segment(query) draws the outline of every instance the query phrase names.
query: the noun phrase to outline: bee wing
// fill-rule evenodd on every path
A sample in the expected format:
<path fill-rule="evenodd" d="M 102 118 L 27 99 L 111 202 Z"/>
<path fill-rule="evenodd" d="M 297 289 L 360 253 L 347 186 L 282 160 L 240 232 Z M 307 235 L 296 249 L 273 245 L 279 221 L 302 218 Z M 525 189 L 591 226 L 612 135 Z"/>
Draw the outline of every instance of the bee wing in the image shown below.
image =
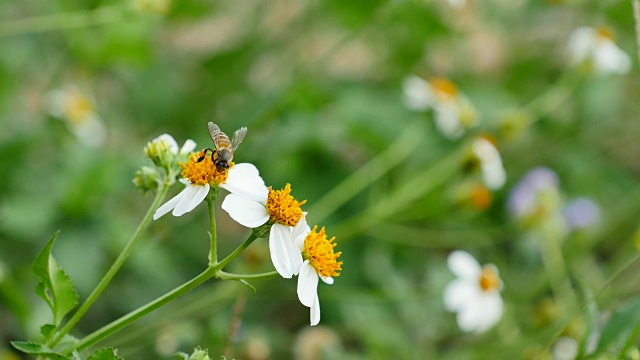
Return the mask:
<path fill-rule="evenodd" d="M 208 130 L 211 138 L 216 148 L 220 147 L 218 143 L 220 138 L 220 135 L 223 134 L 219 127 L 215 124 L 212 122 L 208 122 Z"/>
<path fill-rule="evenodd" d="M 232 151 L 235 151 L 245 137 L 247 132 L 247 127 L 243 127 L 235 131 L 231 144 L 231 147 Z"/>

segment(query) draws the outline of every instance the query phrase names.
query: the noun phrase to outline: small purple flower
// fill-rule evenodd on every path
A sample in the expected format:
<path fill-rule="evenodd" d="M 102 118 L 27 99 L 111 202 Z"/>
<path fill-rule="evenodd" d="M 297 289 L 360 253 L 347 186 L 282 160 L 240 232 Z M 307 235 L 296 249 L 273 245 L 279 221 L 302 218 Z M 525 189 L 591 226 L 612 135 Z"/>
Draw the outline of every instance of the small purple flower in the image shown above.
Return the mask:
<path fill-rule="evenodd" d="M 570 230 L 579 230 L 598 225 L 601 218 L 601 210 L 597 203 L 586 197 L 578 197 L 568 202 L 564 208 L 563 214 L 567 225 Z"/>
<path fill-rule="evenodd" d="M 537 201 L 537 194 L 544 191 L 558 188 L 559 184 L 559 176 L 552 170 L 545 167 L 538 167 L 529 171 L 524 177 L 513 189 L 510 194 L 507 204 L 508 211 L 516 217 L 522 217 L 530 213 L 535 209 Z"/>

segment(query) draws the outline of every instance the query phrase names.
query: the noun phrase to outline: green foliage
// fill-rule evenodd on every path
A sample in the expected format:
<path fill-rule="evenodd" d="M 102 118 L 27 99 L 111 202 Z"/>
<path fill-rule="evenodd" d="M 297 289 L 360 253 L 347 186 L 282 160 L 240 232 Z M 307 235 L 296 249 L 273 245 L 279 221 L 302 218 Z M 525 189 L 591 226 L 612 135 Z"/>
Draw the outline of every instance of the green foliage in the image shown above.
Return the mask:
<path fill-rule="evenodd" d="M 123 358 L 117 355 L 117 350 L 111 347 L 107 347 L 109 348 L 103 348 L 96 351 L 91 355 L 86 359 L 88 360 L 123 360 Z"/>
<path fill-rule="evenodd" d="M 34 355 L 38 355 L 50 357 L 52 359 L 67 360 L 71 360 L 71 358 L 67 356 L 62 355 L 49 348 L 43 344 L 36 343 L 32 342 L 20 341 L 12 341 L 11 343 L 13 347 L 27 354 Z"/>
<path fill-rule="evenodd" d="M 63 271 L 54 258 L 51 253 L 53 245 L 60 232 L 58 230 L 50 239 L 44 248 L 38 255 L 32 266 L 32 271 L 40 280 L 36 287 L 36 294 L 46 301 L 52 311 L 53 315 L 54 326 L 58 326 L 66 314 L 70 312 L 78 303 L 78 296 L 73 283 L 69 276 Z M 52 331 L 51 326 L 46 326 L 41 330 L 44 336 L 51 335 Z"/>
<path fill-rule="evenodd" d="M 625 356 L 630 347 L 634 344 L 638 336 L 640 329 L 640 299 L 637 299 L 614 312 L 602 331 L 598 345 L 595 354 L 617 352 L 621 358 Z"/>

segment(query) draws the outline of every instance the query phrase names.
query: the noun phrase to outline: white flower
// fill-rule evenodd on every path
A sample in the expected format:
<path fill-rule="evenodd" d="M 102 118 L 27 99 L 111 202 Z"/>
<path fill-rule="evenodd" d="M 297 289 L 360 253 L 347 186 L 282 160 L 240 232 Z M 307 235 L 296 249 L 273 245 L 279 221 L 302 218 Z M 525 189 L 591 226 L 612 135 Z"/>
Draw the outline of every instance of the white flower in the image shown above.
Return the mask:
<path fill-rule="evenodd" d="M 585 63 L 590 64 L 594 72 L 598 74 L 608 74 L 612 73 L 625 74 L 629 72 L 631 68 L 631 58 L 614 43 L 612 34 L 608 29 L 604 28 L 581 27 L 574 30 L 571 34 L 568 41 L 568 49 L 570 60 L 573 64 L 579 65 Z"/>
<path fill-rule="evenodd" d="M 555 360 L 571 360 L 575 359 L 578 353 L 579 346 L 575 339 L 567 336 L 562 336 L 557 340 L 553 346 L 552 350 L 553 358 Z"/>
<path fill-rule="evenodd" d="M 298 274 L 303 261 L 301 253 L 292 240 L 293 225 L 306 226 L 305 216 L 300 207 L 305 201 L 299 202 L 290 195 L 291 189 L 289 184 L 282 190 L 275 190 L 268 188 L 262 183 L 254 182 L 250 187 L 245 186 L 241 191 L 233 187 L 225 187 L 231 192 L 222 203 L 222 208 L 236 221 L 242 225 L 251 228 L 256 228 L 265 224 L 271 219 L 273 223 L 270 230 L 269 241 L 270 255 L 275 268 L 282 277 L 289 278 Z"/>
<path fill-rule="evenodd" d="M 503 285 L 496 267 L 491 264 L 481 267 L 471 255 L 464 251 L 455 251 L 448 256 L 448 268 L 458 277 L 447 285 L 444 294 L 444 307 L 449 311 L 457 313 L 457 322 L 461 330 L 465 332 L 485 332 L 499 321 L 503 312 L 503 303 L 500 293 Z"/>
<path fill-rule="evenodd" d="M 333 248 L 337 245 L 333 242 L 335 238 L 327 239 L 324 227 L 318 233 L 316 225 L 311 231 L 308 224 L 300 222 L 293 230 L 292 234 L 294 243 L 303 254 L 305 259 L 300 268 L 297 286 L 297 292 L 300 302 L 304 305 L 310 308 L 310 324 L 313 326 L 318 324 L 320 320 L 320 306 L 317 292 L 318 278 L 322 279 L 325 283 L 331 285 L 334 281 L 333 276 L 338 276 L 341 269 L 342 262 L 336 262 L 341 253 L 334 253 Z"/>
<path fill-rule="evenodd" d="M 211 160 L 210 156 L 205 156 L 204 150 L 197 154 L 192 154 L 188 162 L 183 165 L 183 177 L 180 181 L 185 184 L 185 188 L 176 196 L 158 208 L 154 214 L 153 219 L 155 220 L 172 210 L 173 216 L 180 216 L 191 211 L 206 198 L 212 184 L 218 186 L 227 190 L 245 194 L 251 194 L 257 184 L 265 185 L 256 167 L 249 163 L 234 164 L 230 169 L 218 170 Z M 198 161 L 203 155 L 203 160 Z M 183 150 L 187 145 L 186 143 Z"/>
<path fill-rule="evenodd" d="M 433 108 L 436 126 L 441 132 L 445 136 L 450 139 L 458 139 L 463 135 L 466 128 L 470 128 L 476 126 L 478 122 L 478 116 L 477 112 L 465 95 L 460 93 L 451 81 L 441 78 L 434 78 L 430 81 L 426 81 L 416 76 L 410 76 L 403 81 L 404 103 L 409 109 L 417 111 L 424 111 Z"/>
<path fill-rule="evenodd" d="M 506 173 L 499 153 L 493 143 L 485 138 L 480 137 L 475 139 L 472 145 L 472 149 L 474 153 L 479 160 L 483 181 L 488 188 L 493 190 L 497 190 L 503 187 L 506 181 Z"/>
<path fill-rule="evenodd" d="M 171 152 L 175 155 L 184 155 L 189 153 L 193 151 L 196 147 L 196 143 L 191 139 L 186 140 L 181 149 L 179 147 L 175 139 L 170 135 L 165 133 L 153 139 L 151 143 L 155 145 L 156 144 L 160 146 L 164 146 L 168 147 Z"/>
<path fill-rule="evenodd" d="M 66 122 L 70 129 L 78 139 L 86 145 L 94 147 L 101 146 L 104 142 L 106 135 L 105 127 L 102 120 L 97 113 L 95 109 L 95 102 L 86 94 L 75 87 L 67 87 L 69 88 L 51 91 L 46 95 L 45 104 L 48 111 L 51 115 Z"/>

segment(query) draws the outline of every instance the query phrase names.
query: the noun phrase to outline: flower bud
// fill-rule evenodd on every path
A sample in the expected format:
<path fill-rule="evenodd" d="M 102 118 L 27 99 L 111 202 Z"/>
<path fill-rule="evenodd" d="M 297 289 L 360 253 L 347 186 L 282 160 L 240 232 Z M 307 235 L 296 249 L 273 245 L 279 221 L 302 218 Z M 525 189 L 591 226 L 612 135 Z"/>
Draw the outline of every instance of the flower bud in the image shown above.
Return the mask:
<path fill-rule="evenodd" d="M 148 191 L 155 191 L 158 187 L 161 182 L 161 176 L 156 168 L 146 167 L 148 166 L 144 166 L 137 170 L 133 179 L 133 182 L 137 188 L 141 190 L 145 193 Z"/>

